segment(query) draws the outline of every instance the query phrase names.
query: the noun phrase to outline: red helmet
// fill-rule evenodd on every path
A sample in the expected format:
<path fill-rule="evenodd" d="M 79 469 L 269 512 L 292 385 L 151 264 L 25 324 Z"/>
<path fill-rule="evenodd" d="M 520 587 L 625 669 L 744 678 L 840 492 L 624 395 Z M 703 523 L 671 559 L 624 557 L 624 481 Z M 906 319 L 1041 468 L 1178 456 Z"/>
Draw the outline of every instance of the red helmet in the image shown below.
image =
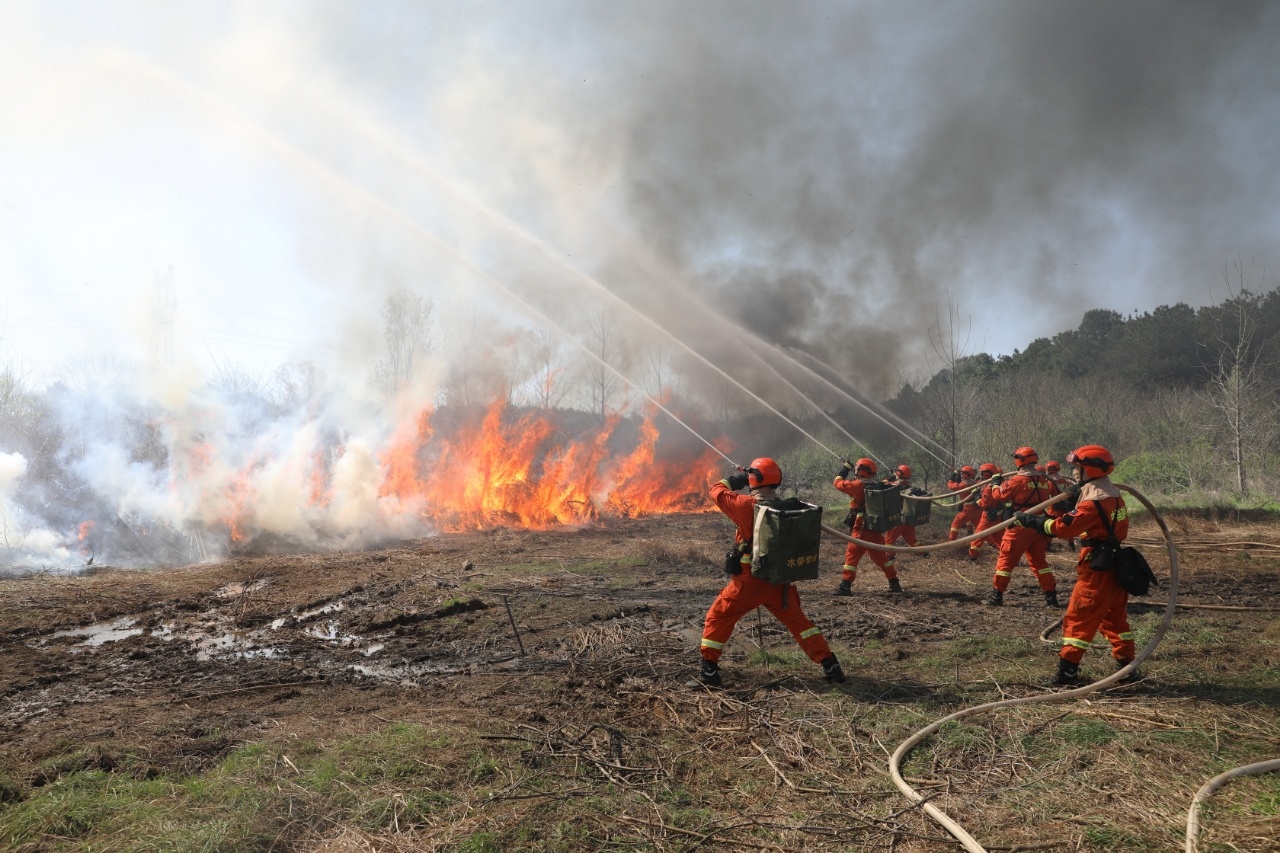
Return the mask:
<path fill-rule="evenodd" d="M 1045 464 L 1045 468 L 1048 473 L 1055 473 L 1059 472 L 1061 468 L 1060 463 L 1054 460 L 1051 460 Z"/>
<path fill-rule="evenodd" d="M 1024 446 L 1019 448 L 1014 452 L 1013 457 L 1018 463 L 1019 467 L 1038 462 L 1038 455 L 1034 449 L 1028 446 Z"/>
<path fill-rule="evenodd" d="M 1039 473 L 1046 473 L 1047 471 L 1046 466 L 1039 464 L 1035 466 L 1035 470 Z"/>
<path fill-rule="evenodd" d="M 874 461 L 868 458 L 860 458 L 856 461 L 855 468 L 855 474 L 858 476 L 875 476 L 879 468 Z"/>
<path fill-rule="evenodd" d="M 764 487 L 775 487 L 781 484 L 782 472 L 776 461 L 771 458 L 761 457 L 753 460 L 747 470 L 749 487 L 753 489 Z"/>
<path fill-rule="evenodd" d="M 910 479 L 912 476 L 912 470 L 908 465 L 904 464 L 898 466 L 895 470 L 897 476 L 902 479 Z"/>
<path fill-rule="evenodd" d="M 1067 462 L 1081 469 L 1086 479 L 1094 479 L 1106 476 L 1114 469 L 1114 459 L 1110 451 L 1100 445 L 1085 445 L 1066 455 Z"/>
<path fill-rule="evenodd" d="M 968 465 L 964 465 L 959 470 L 962 477 L 975 478 L 977 473 L 973 467 Z"/>
<path fill-rule="evenodd" d="M 987 463 L 982 463 L 979 467 L 979 472 L 985 479 L 998 473 L 999 473 L 999 468 L 994 464 L 989 462 Z"/>

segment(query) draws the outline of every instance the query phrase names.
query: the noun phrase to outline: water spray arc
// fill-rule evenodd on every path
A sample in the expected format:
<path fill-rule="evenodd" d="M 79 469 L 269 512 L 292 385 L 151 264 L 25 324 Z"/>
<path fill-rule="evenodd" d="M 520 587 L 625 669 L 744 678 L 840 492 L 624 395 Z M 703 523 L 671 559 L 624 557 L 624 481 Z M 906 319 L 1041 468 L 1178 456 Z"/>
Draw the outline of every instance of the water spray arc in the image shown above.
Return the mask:
<path fill-rule="evenodd" d="M 157 69 L 149 69 L 155 74 L 160 74 L 168 84 L 185 88 L 220 113 L 229 116 L 260 139 L 326 180 L 354 193 L 451 257 L 463 267 L 476 275 L 583 351 L 725 459 L 736 466 L 727 456 L 624 374 L 603 360 L 561 326 L 463 255 L 455 248 L 373 193 L 359 186 L 283 140 L 273 135 L 232 108 L 198 91 Z M 534 247 L 541 253 L 627 310 L 712 370 L 837 459 L 841 456 L 770 403 L 653 320 L 613 293 L 592 277 L 558 257 L 549 246 L 520 227 L 507 217 L 470 198 L 420 164 L 414 167 L 499 223 L 508 231 Z"/>
<path fill-rule="evenodd" d="M 834 457 L 840 459 L 841 455 L 827 446 L 777 409 L 649 316 L 619 296 L 593 277 L 567 261 L 550 246 L 509 217 L 476 198 L 466 189 L 440 175 L 425 164 L 416 156 L 391 140 L 379 129 L 371 129 L 368 122 L 348 113 L 342 115 L 343 120 L 358 126 L 362 132 L 374 136 L 379 143 L 405 162 L 415 172 L 451 196 L 460 200 L 502 227 L 507 233 L 537 250 L 541 255 L 589 286 L 603 294 L 735 386 Z M 894 424 L 866 403 L 850 395 L 788 355 L 775 344 L 764 340 L 736 324 L 732 324 L 757 344 L 777 353 L 796 367 L 806 371 L 916 444 L 927 453 L 934 455 L 902 428 L 911 429 L 908 424 Z M 866 448 L 867 444 L 851 434 L 822 408 L 751 348 L 752 355 L 790 387 L 810 406 L 850 440 Z M 732 323 L 686 292 L 686 296 L 702 310 L 709 312 L 725 323 Z M 670 277 L 661 271 L 650 269 L 653 274 L 663 279 Z M 646 266 L 652 268 L 652 262 L 645 257 Z M 631 388 L 639 387 L 629 381 Z"/>
<path fill-rule="evenodd" d="M 464 268 L 516 303 L 530 315 L 554 330 L 643 396 L 647 400 L 735 468 L 739 466 L 722 451 L 659 401 L 645 392 L 624 374 L 608 363 L 544 313 L 462 255 L 454 248 L 385 201 L 270 133 L 229 106 L 201 92 L 157 68 L 148 66 L 144 69 L 166 86 L 182 89 L 185 93 L 195 96 L 210 109 L 229 118 L 271 149 L 287 156 L 289 161 L 305 169 L 329 184 L 357 197 L 413 234 L 443 251 Z"/>

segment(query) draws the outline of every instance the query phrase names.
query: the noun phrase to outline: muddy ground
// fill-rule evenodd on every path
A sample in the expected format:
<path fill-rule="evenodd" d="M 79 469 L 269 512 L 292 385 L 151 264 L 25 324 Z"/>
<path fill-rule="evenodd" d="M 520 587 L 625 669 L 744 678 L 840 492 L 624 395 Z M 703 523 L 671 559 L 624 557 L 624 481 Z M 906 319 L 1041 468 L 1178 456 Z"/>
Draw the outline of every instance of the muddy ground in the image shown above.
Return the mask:
<path fill-rule="evenodd" d="M 199 772 L 242 743 L 376 729 L 392 721 L 446 719 L 498 734 L 586 715 L 614 724 L 636 711 L 628 703 L 638 681 L 649 698 L 688 694 L 684 681 L 695 671 L 702 616 L 724 581 L 718 567 L 731 530 L 723 517 L 710 513 L 613 522 L 576 530 L 500 530 L 442 535 L 362 553 L 241 555 L 220 564 L 142 571 L 101 569 L 79 577 L 37 577 L 0 581 L 0 769 L 23 794 L 74 768 L 49 769 L 48 759 L 78 745 L 86 763 L 109 770 L 126 753 L 161 773 Z M 824 578 L 799 586 L 807 611 L 846 659 L 861 646 L 875 646 L 845 686 L 825 685 L 816 669 L 791 668 L 815 691 L 841 690 L 868 704 L 919 688 L 903 678 L 903 663 L 967 636 L 1036 636 L 1060 614 L 1045 609 L 1030 573 L 1020 568 L 1002 609 L 981 606 L 995 560 L 989 551 L 978 564 L 947 556 L 900 557 L 904 595 L 891 595 L 881 573 L 865 561 L 852 598 L 834 598 L 841 547 L 827 544 Z M 1229 614 L 1242 630 L 1273 636 L 1280 597 L 1280 532 L 1263 524 L 1237 527 L 1185 519 L 1174 524 L 1188 548 L 1182 554 L 1180 600 L 1193 604 L 1261 608 Z M 759 644 L 787 649 L 789 639 L 769 617 L 742 622 L 724 662 L 729 696 L 749 700 L 778 681 L 779 671 L 744 664 Z M 1274 642 L 1212 662 L 1217 671 L 1280 663 L 1280 647 Z M 1149 522 L 1134 530 L 1162 577 L 1169 573 Z M 1074 575 L 1074 559 L 1060 550 L 1052 555 L 1065 599 Z M 1146 667 L 1152 684 L 1177 682 L 1156 654 Z M 982 679 L 991 662 L 976 658 L 955 679 Z M 1095 677 L 1111 671 L 1096 652 L 1085 663 Z M 1012 696 L 1041 690 L 1029 683 L 1002 686 Z M 1052 670 L 1053 649 L 1045 648 L 1043 675 Z"/>

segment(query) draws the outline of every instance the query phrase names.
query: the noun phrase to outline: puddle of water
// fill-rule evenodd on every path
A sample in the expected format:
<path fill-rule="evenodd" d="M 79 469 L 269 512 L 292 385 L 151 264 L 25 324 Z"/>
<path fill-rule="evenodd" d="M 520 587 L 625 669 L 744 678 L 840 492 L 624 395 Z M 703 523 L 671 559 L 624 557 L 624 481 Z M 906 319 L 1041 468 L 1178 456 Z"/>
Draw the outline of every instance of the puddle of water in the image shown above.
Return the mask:
<path fill-rule="evenodd" d="M 298 622 L 303 622 L 321 615 L 326 615 L 331 613 L 343 611 L 345 608 L 345 603 L 340 601 L 325 605 L 321 607 L 295 614 L 293 618 Z"/>
<path fill-rule="evenodd" d="M 86 638 L 76 645 L 82 646 L 97 647 L 109 642 L 115 642 L 142 634 L 144 629 L 134 627 L 136 620 L 128 617 L 106 622 L 55 632 L 53 638 L 82 636 Z"/>
<path fill-rule="evenodd" d="M 384 648 L 384 644 L 376 643 L 362 650 L 362 653 L 367 657 L 371 656 Z"/>
<path fill-rule="evenodd" d="M 240 635 L 233 633 L 225 633 L 215 636 L 203 636 L 196 634 L 185 635 L 184 639 L 195 642 L 197 661 L 208 661 L 216 658 L 225 660 L 230 659 L 280 658 L 286 656 L 287 652 L 278 648 L 257 645 L 258 640 L 265 639 L 265 634 L 259 631 L 246 635 Z"/>

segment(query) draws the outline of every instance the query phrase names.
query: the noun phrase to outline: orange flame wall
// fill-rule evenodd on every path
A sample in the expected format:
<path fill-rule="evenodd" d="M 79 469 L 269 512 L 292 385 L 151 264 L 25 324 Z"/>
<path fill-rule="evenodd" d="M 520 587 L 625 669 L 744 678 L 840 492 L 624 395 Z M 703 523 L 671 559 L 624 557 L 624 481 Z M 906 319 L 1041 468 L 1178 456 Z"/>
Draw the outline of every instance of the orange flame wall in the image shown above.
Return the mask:
<path fill-rule="evenodd" d="M 527 414 L 506 422 L 507 407 L 495 403 L 475 430 L 460 429 L 449 439 L 433 433 L 430 409 L 424 409 L 397 431 L 379 458 L 384 473 L 381 495 L 397 497 L 403 505 L 413 505 L 436 528 L 450 530 L 507 525 L 534 528 L 586 522 L 604 515 L 629 516 L 709 509 L 706 491 L 720 460 L 710 448 L 694 456 L 661 460 L 655 454 L 660 435 L 650 412 L 641 425 L 638 443 L 625 455 L 617 455 L 614 439 L 620 420 L 613 417 L 596 432 L 567 441 L 557 437 L 557 424 L 544 413 Z"/>

